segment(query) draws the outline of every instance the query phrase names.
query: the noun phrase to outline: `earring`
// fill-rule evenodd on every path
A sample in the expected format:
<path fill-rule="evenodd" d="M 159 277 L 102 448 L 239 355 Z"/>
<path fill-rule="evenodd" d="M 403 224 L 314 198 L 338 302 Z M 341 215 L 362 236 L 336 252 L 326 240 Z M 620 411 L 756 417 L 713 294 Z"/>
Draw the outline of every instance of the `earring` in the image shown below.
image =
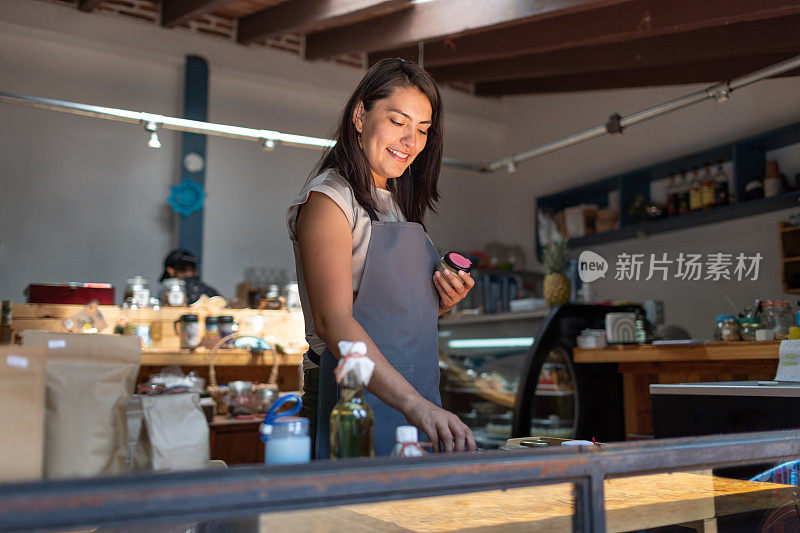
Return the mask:
<path fill-rule="evenodd" d="M 361 134 L 359 133 L 357 136 L 357 140 L 359 148 L 363 150 L 363 147 L 361 138 Z"/>

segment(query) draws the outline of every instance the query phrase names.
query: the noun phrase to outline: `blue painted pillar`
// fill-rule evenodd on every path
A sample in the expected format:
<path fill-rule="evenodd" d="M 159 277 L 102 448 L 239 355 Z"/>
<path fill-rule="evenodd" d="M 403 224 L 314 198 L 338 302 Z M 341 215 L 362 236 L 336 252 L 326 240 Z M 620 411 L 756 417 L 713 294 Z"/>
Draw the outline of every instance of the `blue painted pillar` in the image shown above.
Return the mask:
<path fill-rule="evenodd" d="M 208 96 L 208 64 L 203 58 L 189 54 L 186 58 L 184 89 L 184 103 L 183 118 L 207 122 Z M 205 179 L 207 137 L 203 134 L 183 132 L 182 137 L 181 164 L 181 181 L 188 179 L 194 181 L 204 189 Z M 179 216 L 178 239 L 178 246 L 191 251 L 202 263 L 204 207 L 192 213 L 187 217 Z"/>

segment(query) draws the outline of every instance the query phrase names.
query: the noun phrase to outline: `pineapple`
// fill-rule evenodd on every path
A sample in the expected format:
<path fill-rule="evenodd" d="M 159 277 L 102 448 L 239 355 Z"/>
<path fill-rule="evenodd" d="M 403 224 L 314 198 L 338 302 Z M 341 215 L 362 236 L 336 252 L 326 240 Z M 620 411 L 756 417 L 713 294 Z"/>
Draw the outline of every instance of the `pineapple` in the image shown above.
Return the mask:
<path fill-rule="evenodd" d="M 564 272 L 566 269 L 568 260 L 567 239 L 560 239 L 562 240 L 552 241 L 547 244 L 543 251 L 543 262 L 546 268 L 546 275 L 544 278 L 543 288 L 545 303 L 551 308 L 557 305 L 568 302 L 570 298 L 570 283 Z"/>

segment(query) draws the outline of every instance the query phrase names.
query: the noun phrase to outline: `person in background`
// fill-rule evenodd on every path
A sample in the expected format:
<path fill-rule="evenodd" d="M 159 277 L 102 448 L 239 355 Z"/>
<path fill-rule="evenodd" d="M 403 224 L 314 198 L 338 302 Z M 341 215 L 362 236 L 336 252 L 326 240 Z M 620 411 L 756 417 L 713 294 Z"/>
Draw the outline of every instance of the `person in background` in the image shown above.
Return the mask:
<path fill-rule="evenodd" d="M 337 398 L 334 370 L 339 357 L 337 341 L 364 341 L 376 366 L 365 397 L 375 416 L 375 455 L 389 455 L 394 445 L 396 426 L 408 424 L 414 425 L 431 440 L 434 450 L 450 452 L 477 449 L 471 429 L 455 415 L 440 407 L 437 318 L 454 307 L 475 284 L 467 272 L 448 272 L 446 277 L 435 271 L 439 256 L 423 225 L 424 214 L 440 199 L 437 186 L 442 157 L 443 119 L 440 94 L 432 78 L 419 66 L 401 59 L 385 59 L 375 64 L 365 75 L 345 107 L 337 129 L 335 146 L 327 150 L 302 192 L 287 210 L 287 223 L 293 246 L 310 350 L 304 358 L 304 390 L 302 415 L 310 418 L 316 458 L 329 457 L 329 416 Z"/>
<path fill-rule="evenodd" d="M 200 280 L 197 266 L 199 262 L 197 258 L 188 250 L 179 248 L 172 251 L 167 255 L 164 261 L 164 271 L 161 276 L 160 282 L 167 278 L 176 278 L 184 280 L 187 299 L 187 305 L 194 303 L 204 294 L 210 297 L 218 296 L 220 292 Z"/>

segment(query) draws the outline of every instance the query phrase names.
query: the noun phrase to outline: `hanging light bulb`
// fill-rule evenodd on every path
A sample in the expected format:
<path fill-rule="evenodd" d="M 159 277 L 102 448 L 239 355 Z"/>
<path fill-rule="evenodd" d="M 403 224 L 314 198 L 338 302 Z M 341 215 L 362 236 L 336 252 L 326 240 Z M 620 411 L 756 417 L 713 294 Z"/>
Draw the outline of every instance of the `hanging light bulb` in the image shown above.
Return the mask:
<path fill-rule="evenodd" d="M 510 160 L 506 166 L 506 169 L 509 174 L 516 172 L 517 168 L 517 163 L 512 160 L 511 162 Z"/>
<path fill-rule="evenodd" d="M 149 133 L 149 137 L 147 143 L 148 147 L 157 149 L 161 147 L 161 144 L 158 138 L 157 131 L 157 124 L 153 122 L 148 122 L 145 126 L 145 130 Z"/>
<path fill-rule="evenodd" d="M 272 139 L 263 139 L 262 142 L 262 149 L 265 151 L 270 152 L 275 150 L 276 144 L 274 140 Z"/>

